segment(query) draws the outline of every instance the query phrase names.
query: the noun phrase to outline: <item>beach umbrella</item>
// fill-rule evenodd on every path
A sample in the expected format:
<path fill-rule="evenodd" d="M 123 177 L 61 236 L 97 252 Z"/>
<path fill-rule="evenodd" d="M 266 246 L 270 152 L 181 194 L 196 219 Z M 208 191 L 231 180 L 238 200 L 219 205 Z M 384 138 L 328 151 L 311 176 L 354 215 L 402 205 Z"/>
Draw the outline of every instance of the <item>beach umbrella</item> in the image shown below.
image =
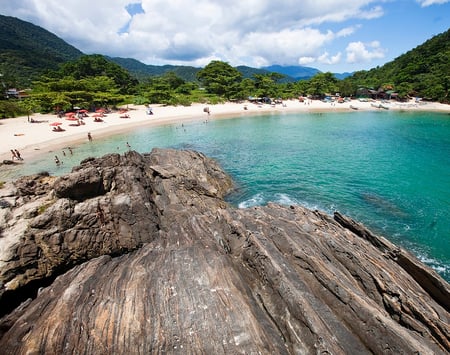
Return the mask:
<path fill-rule="evenodd" d="M 49 126 L 58 126 L 63 124 L 60 122 L 53 122 L 49 124 L 51 125 Z"/>
<path fill-rule="evenodd" d="M 93 117 L 103 117 L 103 114 L 101 113 L 97 113 L 93 115 L 91 116 Z"/>
<path fill-rule="evenodd" d="M 64 115 L 66 116 L 72 116 L 76 114 L 73 112 L 69 112 Z"/>
<path fill-rule="evenodd" d="M 74 116 L 69 116 L 65 118 L 67 119 L 65 120 L 76 121 L 79 119 Z"/>
<path fill-rule="evenodd" d="M 82 109 L 78 111 L 81 113 L 86 113 L 89 111 L 85 109 Z"/>

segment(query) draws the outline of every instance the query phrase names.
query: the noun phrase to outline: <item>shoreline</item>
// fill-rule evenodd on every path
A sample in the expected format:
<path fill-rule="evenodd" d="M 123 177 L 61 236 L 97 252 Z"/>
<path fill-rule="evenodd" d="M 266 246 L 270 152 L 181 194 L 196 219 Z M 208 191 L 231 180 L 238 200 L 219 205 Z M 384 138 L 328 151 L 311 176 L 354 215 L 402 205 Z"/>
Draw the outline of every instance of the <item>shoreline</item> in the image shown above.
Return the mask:
<path fill-rule="evenodd" d="M 88 132 L 91 132 L 94 139 L 132 131 L 140 127 L 146 127 L 185 123 L 199 120 L 232 118 L 242 116 L 252 116 L 260 114 L 279 113 L 283 112 L 288 113 L 348 112 L 356 110 L 365 111 L 369 110 L 376 111 L 385 109 L 376 106 L 382 103 L 378 101 L 372 101 L 362 102 L 358 100 L 342 103 L 330 103 L 314 100 L 302 103 L 297 100 L 289 100 L 277 105 L 245 103 L 228 103 L 213 105 L 195 103 L 190 106 L 172 106 L 152 105 L 153 115 L 147 115 L 145 105 L 127 105 L 129 118 L 121 118 L 120 112 L 112 112 L 103 117 L 104 122 L 94 122 L 91 112 L 84 120 L 85 124 L 80 126 L 70 126 L 73 122 L 66 119 L 66 117 L 60 118 L 53 114 L 37 114 L 29 116 L 40 123 L 29 123 L 27 116 L 0 120 L 1 139 L 0 144 L 0 163 L 6 160 L 11 160 L 11 149 L 18 149 L 25 162 L 34 158 L 43 152 L 47 152 L 61 148 L 78 145 L 86 141 Z M 392 110 L 410 112 L 433 112 L 450 113 L 450 105 L 435 103 L 417 103 L 411 101 L 407 103 L 391 102 L 383 105 Z M 53 132 L 50 123 L 58 121 L 65 132 Z M 202 111 L 206 106 L 210 108 L 211 114 Z"/>

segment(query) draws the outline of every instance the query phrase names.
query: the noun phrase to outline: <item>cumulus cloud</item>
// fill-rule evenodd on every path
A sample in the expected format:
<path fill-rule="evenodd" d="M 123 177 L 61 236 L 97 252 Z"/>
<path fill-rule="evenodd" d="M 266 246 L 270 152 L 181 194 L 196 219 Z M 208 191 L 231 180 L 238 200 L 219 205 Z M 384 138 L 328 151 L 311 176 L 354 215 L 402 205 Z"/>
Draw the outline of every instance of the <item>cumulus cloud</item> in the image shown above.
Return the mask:
<path fill-rule="evenodd" d="M 427 7 L 433 5 L 439 5 L 443 4 L 448 3 L 450 2 L 450 0 L 417 0 L 418 3 L 423 7 Z"/>
<path fill-rule="evenodd" d="M 342 54 L 340 53 L 335 54 L 337 55 L 331 56 L 330 56 L 328 52 L 325 52 L 317 58 L 318 62 L 321 63 L 331 65 L 335 64 L 340 62 Z"/>
<path fill-rule="evenodd" d="M 359 63 L 371 61 L 371 60 L 384 58 L 385 54 L 385 50 L 381 47 L 379 41 L 374 41 L 370 43 L 364 43 L 359 41 L 357 42 L 353 42 L 349 43 L 346 49 L 347 57 L 347 63 Z"/>
<path fill-rule="evenodd" d="M 357 34 L 363 25 L 355 23 L 382 17 L 384 13 L 382 5 L 385 1 L 365 0 L 320 0 L 320 6 L 317 0 L 280 0 L 276 2 L 265 0 L 182 0 L 64 0 L 16 0 L 2 4 L 2 14 L 15 16 L 41 26 L 57 35 L 87 54 L 99 53 L 111 56 L 131 57 L 148 64 L 177 64 L 203 66 L 213 59 L 224 60 L 233 65 L 245 65 L 258 66 L 270 64 L 334 64 L 341 61 L 343 49 L 333 49 L 333 45 L 339 40 Z M 383 51 L 374 45 L 351 42 L 347 49 L 347 61 L 354 62 L 382 57 Z M 431 2 L 436 3 L 443 0 L 421 0 L 422 7 Z"/>

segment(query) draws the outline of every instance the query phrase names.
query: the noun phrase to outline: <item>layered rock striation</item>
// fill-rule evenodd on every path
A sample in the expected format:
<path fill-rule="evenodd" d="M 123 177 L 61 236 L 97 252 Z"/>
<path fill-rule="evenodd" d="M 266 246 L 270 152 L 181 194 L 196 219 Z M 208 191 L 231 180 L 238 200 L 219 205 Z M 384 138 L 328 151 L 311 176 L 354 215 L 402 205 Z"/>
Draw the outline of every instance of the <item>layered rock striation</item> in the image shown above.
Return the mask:
<path fill-rule="evenodd" d="M 450 333 L 449 329 L 450 289 L 448 283 L 408 253 L 354 221 L 337 213 L 334 217 L 298 206 L 269 205 L 237 210 L 222 199 L 233 187 L 230 177 L 212 160 L 197 152 L 155 149 L 149 154 L 129 153 L 85 160 L 69 174 L 58 178 L 42 175 L 27 177 L 0 189 L 0 310 L 0 347 L 3 353 L 26 354 L 136 354 L 140 353 L 269 354 L 362 354 L 366 353 L 443 354 L 450 352 Z"/>

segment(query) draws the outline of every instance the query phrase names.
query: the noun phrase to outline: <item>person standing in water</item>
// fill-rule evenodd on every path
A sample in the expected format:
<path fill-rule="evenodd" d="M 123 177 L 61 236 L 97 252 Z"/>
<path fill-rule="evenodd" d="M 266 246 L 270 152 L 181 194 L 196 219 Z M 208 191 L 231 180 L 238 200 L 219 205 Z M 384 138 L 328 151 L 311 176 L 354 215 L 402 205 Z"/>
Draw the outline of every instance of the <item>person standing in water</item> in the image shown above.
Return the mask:
<path fill-rule="evenodd" d="M 16 159 L 19 160 L 17 156 L 17 155 L 13 149 L 9 150 L 11 151 L 11 159 L 13 162 L 15 158 Z"/>
<path fill-rule="evenodd" d="M 14 153 L 15 152 L 17 159 L 22 161 L 23 159 L 21 156 L 20 152 L 16 149 L 14 149 Z"/>

